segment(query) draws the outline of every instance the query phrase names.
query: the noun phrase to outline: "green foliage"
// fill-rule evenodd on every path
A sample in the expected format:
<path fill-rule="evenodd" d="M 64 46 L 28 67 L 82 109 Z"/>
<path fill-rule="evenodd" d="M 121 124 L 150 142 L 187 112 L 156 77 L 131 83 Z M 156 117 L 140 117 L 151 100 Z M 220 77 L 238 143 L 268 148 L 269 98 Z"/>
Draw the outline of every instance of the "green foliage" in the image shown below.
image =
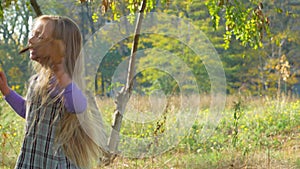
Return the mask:
<path fill-rule="evenodd" d="M 97 14 L 98 13 L 93 13 L 92 18 L 93 22 L 97 22 L 97 21 L 99 18 Z"/>
<path fill-rule="evenodd" d="M 22 95 L 23 90 L 25 86 L 24 80 L 27 80 L 28 76 L 29 76 L 28 71 L 28 60 L 29 60 L 27 56 L 20 56 L 18 53 L 19 50 L 27 44 L 29 33 L 29 25 L 28 21 L 30 16 L 30 12 L 28 6 L 28 2 L 23 1 L 6 1 L 2 3 L 2 5 L 6 4 L 3 10 L 5 17 L 1 18 L 0 39 L 1 37 L 0 48 L 0 65 L 8 78 L 8 82 L 11 88 L 15 90 Z"/>
<path fill-rule="evenodd" d="M 158 3 L 155 1 L 148 1 L 148 6 L 146 10 L 162 12 L 191 20 L 196 27 L 203 31 L 218 51 L 223 62 L 224 67 L 228 84 L 228 93 L 234 93 L 238 92 L 249 95 L 277 95 L 278 91 L 286 93 L 290 92 L 294 90 L 294 84 L 298 83 L 296 77 L 298 71 L 300 61 L 298 56 L 299 50 L 299 23 L 295 20 L 299 14 L 299 6 L 290 4 L 291 2 L 281 2 L 265 1 L 262 11 L 266 19 L 268 17 L 272 24 L 265 28 L 269 28 L 272 35 L 272 39 L 259 39 L 260 35 L 264 37 L 266 32 L 257 34 L 251 31 L 259 31 L 259 27 L 256 23 L 260 17 L 259 12 L 260 4 L 256 1 L 231 1 L 227 3 L 226 1 L 194 1 L 166 0 Z M 5 15 L 1 29 L 3 40 L 1 46 L 1 65 L 6 72 L 11 72 L 7 75 L 12 86 L 16 86 L 21 93 L 29 76 L 28 65 L 29 58 L 25 55 L 20 57 L 17 53 L 22 46 L 26 45 L 29 31 L 24 28 L 29 27 L 28 22 L 34 15 L 28 1 L 10 1 L 7 4 L 3 2 L 1 6 Z M 141 1 L 139 0 L 129 2 L 133 5 L 128 6 L 129 1 L 110 1 L 95 0 L 91 1 L 69 2 L 59 3 L 52 1 L 39 1 L 41 8 L 44 13 L 65 15 L 75 19 L 81 29 L 85 40 L 102 25 L 107 21 L 114 20 L 113 13 L 115 13 L 115 18 L 122 16 L 130 15 L 130 11 L 137 11 Z M 204 65 L 202 63 L 203 56 L 195 56 L 184 45 L 177 41 L 161 36 L 142 36 L 139 46 L 139 49 L 158 47 L 171 52 L 179 56 L 191 69 L 197 79 L 198 85 L 201 91 L 206 92 L 210 90 L 210 85 Z M 108 91 L 107 89 L 110 85 L 110 79 L 116 66 L 125 58 L 129 55 L 132 40 L 130 38 L 112 48 L 100 68 L 97 81 L 97 90 L 102 94 Z M 137 77 L 138 82 L 144 81 L 148 79 L 153 82 L 153 88 L 157 88 L 159 83 L 164 86 L 170 86 L 168 91 L 172 91 L 174 86 L 173 81 L 165 75 L 156 71 L 157 75 L 143 72 Z M 275 69 L 276 65 L 282 56 L 286 56 L 286 60 L 289 64 L 289 69 L 290 75 L 286 78 L 282 77 L 279 71 Z M 256 38 L 265 45 L 257 50 L 253 50 L 254 46 L 244 43 L 245 47 L 238 45 L 243 42 L 251 40 L 255 45 Z M 230 48 L 224 51 L 224 35 L 230 43 Z M 15 25 L 21 30 L 15 31 L 8 26 Z M 148 90 L 150 83 L 139 83 Z M 18 23 L 14 24 L 15 16 L 19 16 Z M 161 79 L 166 79 L 165 81 L 155 82 L 156 78 Z M 213 19 L 216 21 L 211 22 L 212 15 L 220 19 Z M 215 26 L 217 30 L 212 29 L 212 22 Z M 154 62 L 165 61 L 155 59 Z M 112 10 L 111 5 L 114 5 L 114 12 Z M 180 51 L 176 49 L 184 49 L 184 51 Z M 19 24 L 24 26 L 18 27 Z"/>
<path fill-rule="evenodd" d="M 133 15 L 139 11 L 140 9 L 141 4 L 143 0 L 127 0 L 125 1 L 127 8 L 128 10 L 129 8 L 129 14 L 132 15 Z M 114 19 L 117 20 L 120 16 L 117 15 L 117 13 L 120 13 L 115 9 L 117 9 L 117 5 L 119 5 L 116 1 L 112 1 L 112 2 L 108 4 L 108 8 L 110 7 L 114 16 Z M 146 6 L 145 13 L 148 12 L 152 11 L 156 6 L 156 0 L 147 0 Z M 166 3 L 166 0 L 165 0 L 161 3 L 164 4 Z"/>
<path fill-rule="evenodd" d="M 212 20 L 212 24 L 214 25 L 212 25 L 215 30 L 219 27 L 220 19 L 219 13 L 221 9 L 221 8 L 218 4 L 216 0 L 211 0 L 213 1 L 208 1 L 207 4 L 206 4 L 209 10 L 209 12 L 212 18 L 211 18 Z"/>
<path fill-rule="evenodd" d="M 263 46 L 262 39 L 265 33 L 270 35 L 269 24 L 269 20 L 264 14 L 262 9 L 263 7 L 262 3 L 255 1 L 251 1 L 249 2 L 233 0 L 235 1 L 215 0 L 208 0 L 207 5 L 209 12 L 212 17 L 213 26 L 216 30 L 219 27 L 221 15 L 225 18 L 226 31 L 224 35 L 224 48 L 228 50 L 233 35 L 236 39 L 240 41 L 243 46 L 249 46 L 255 49 Z M 224 17 L 220 12 L 225 11 Z M 245 4 L 249 4 L 249 6 L 245 6 Z"/>
<path fill-rule="evenodd" d="M 211 29 L 210 20 L 211 16 L 205 2 L 197 1 L 178 1 L 174 0 L 167 3 L 168 7 L 164 9 L 158 7 L 157 10 L 191 20 L 193 24 L 205 33 L 218 51 L 223 62 L 224 67 L 228 84 L 228 93 L 234 93 L 239 92 L 243 94 L 250 95 L 277 95 L 278 88 L 282 88 L 281 91 L 286 93 L 291 91 L 295 83 L 297 83 L 294 73 L 298 66 L 297 51 L 298 38 L 297 31 L 292 33 L 285 23 L 279 31 L 277 25 L 272 25 L 272 40 L 259 38 L 259 44 L 264 43 L 264 47 L 257 50 L 253 50 L 254 46 L 244 43 L 245 46 L 240 46 L 241 40 L 235 40 L 235 37 L 242 38 L 250 40 L 253 45 L 258 43 L 250 39 L 260 36 L 252 36 L 255 30 L 259 30 L 255 21 L 257 18 L 246 18 L 250 16 L 259 17 L 252 13 L 256 10 L 260 10 L 255 8 L 261 5 L 257 2 L 237 2 L 240 6 L 240 8 L 228 3 L 228 7 L 231 6 L 228 11 L 230 13 L 228 22 L 236 24 L 235 22 L 239 23 L 240 27 L 235 26 L 232 30 L 226 29 L 226 19 L 225 14 L 218 14 L 221 20 L 217 30 Z M 140 50 L 147 48 L 158 48 L 169 51 L 174 54 L 181 57 L 192 71 L 197 79 L 197 82 L 201 91 L 208 92 L 210 89 L 208 77 L 204 66 L 202 63 L 203 56 L 194 56 L 186 47 L 175 40 L 171 40 L 167 37 L 161 36 L 146 36 L 142 35 L 139 46 Z M 281 56 L 285 54 L 289 63 L 293 63 L 290 68 L 291 73 L 287 81 L 282 81 L 281 87 L 278 86 L 278 71 L 274 71 L 268 68 L 270 63 L 280 59 L 278 51 L 281 51 Z M 279 14 L 273 10 L 276 6 L 280 6 L 273 2 L 267 2 L 263 5 L 265 10 L 264 15 L 270 17 L 273 22 L 293 22 L 294 19 L 292 15 Z M 164 79 L 165 84 L 169 83 L 170 89 L 174 85 L 168 80 L 167 76 L 155 71 L 156 75 L 152 73 L 148 73 L 144 70 L 137 78 L 141 86 L 149 89 L 150 84 L 145 82 L 147 78 L 149 81 L 156 82 L 156 86 L 152 84 L 154 89 L 158 87 L 157 78 Z M 227 33 L 231 36 L 230 41 L 230 48 L 224 51 L 224 39 L 221 38 Z M 129 38 L 125 46 L 113 48 L 119 51 L 130 51 L 131 45 Z M 290 9 L 287 4 L 286 8 L 280 7 L 285 11 L 289 11 L 295 15 L 300 12 L 296 8 Z M 154 58 L 153 63 L 166 62 L 168 61 Z M 144 63 L 151 61 L 145 57 L 139 62 Z M 285 42 L 283 46 L 278 46 L 283 39 Z M 169 31 L 174 30 L 166 25 L 160 29 L 168 27 Z M 240 32 L 240 36 L 235 35 L 234 31 Z M 155 55 L 153 52 L 147 54 L 148 56 Z M 287 33 L 281 34 L 282 31 L 287 31 Z M 120 55 L 125 58 L 124 53 Z M 293 51 L 288 54 L 288 50 Z M 125 4 L 119 4 L 120 7 Z M 265 34 L 260 32 L 259 35 Z M 231 19 L 239 19 L 234 21 Z M 239 13 L 240 9 L 243 12 Z M 183 49 L 183 51 L 176 50 Z M 225 6 L 219 6 L 220 8 Z M 284 28 L 285 24 L 287 28 Z"/>
<path fill-rule="evenodd" d="M 196 123 L 192 128 L 189 136 L 186 137 L 182 142 L 183 146 L 189 148 L 192 152 L 196 152 L 199 154 L 209 154 L 214 152 L 220 155 L 227 152 L 232 152 L 228 155 L 229 157 L 228 161 L 235 160 L 241 160 L 245 159 L 244 165 L 248 165 L 247 159 L 251 159 L 251 157 L 256 156 L 260 151 L 265 152 L 265 156 L 268 156 L 269 151 L 275 152 L 277 150 L 283 151 L 288 143 L 289 142 L 293 143 L 299 137 L 299 133 L 295 133 L 298 129 L 300 121 L 296 119 L 299 118 L 300 102 L 298 101 L 288 103 L 272 101 L 269 100 L 264 103 L 260 102 L 247 102 L 246 106 L 244 101 L 234 105 L 231 110 L 223 111 L 223 117 L 217 129 L 216 133 L 212 134 L 209 138 L 204 139 L 199 132 L 202 128 L 202 124 Z M 232 116 L 242 110 L 244 114 L 241 116 Z M 235 159 L 239 154 L 242 154 L 242 159 Z M 268 164 L 264 163 L 259 165 L 265 166 Z M 269 164 L 275 167 L 278 164 Z M 252 161 L 248 163 L 253 166 Z M 277 158 L 273 156 L 267 158 L 273 158 Z M 222 159 L 223 163 L 226 159 Z M 223 156 L 223 158 L 228 158 L 228 157 Z M 232 159 L 230 156 L 232 154 Z"/>
<path fill-rule="evenodd" d="M 2 5 L 0 5 L 0 18 L 2 21 L 3 17 L 4 14 Z"/>
<path fill-rule="evenodd" d="M 239 134 L 239 121 L 241 117 L 243 114 L 242 110 L 241 109 L 241 104 L 242 104 L 240 100 L 234 103 L 233 122 L 233 131 L 232 144 L 234 148 L 237 146 Z"/>
<path fill-rule="evenodd" d="M 1 2 L 1 6 L 0 4 L 1 8 L 1 11 L 2 13 L 4 8 L 8 8 L 9 7 L 13 4 L 13 5 L 16 4 L 17 0 L 4 0 L 2 1 Z M 1 15 L 1 18 L 3 18 L 3 15 Z"/>

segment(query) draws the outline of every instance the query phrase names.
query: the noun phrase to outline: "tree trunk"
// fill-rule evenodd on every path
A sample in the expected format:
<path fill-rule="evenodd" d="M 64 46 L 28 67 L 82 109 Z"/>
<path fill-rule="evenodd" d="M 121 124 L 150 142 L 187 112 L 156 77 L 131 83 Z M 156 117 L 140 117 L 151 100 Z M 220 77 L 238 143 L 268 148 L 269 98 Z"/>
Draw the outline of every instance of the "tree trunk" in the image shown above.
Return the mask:
<path fill-rule="evenodd" d="M 131 53 L 129 61 L 128 71 L 126 83 L 126 86 L 122 88 L 122 89 L 117 95 L 115 103 L 116 103 L 116 109 L 114 113 L 114 117 L 113 121 L 111 134 L 109 139 L 108 142 L 108 146 L 111 154 L 110 155 L 109 160 L 110 162 L 115 158 L 118 153 L 118 145 L 120 140 L 119 135 L 121 127 L 123 115 L 125 110 L 126 105 L 129 100 L 132 90 L 135 65 L 135 60 L 137 48 L 138 48 L 139 36 L 145 8 L 146 6 L 146 0 L 143 0 L 141 6 L 140 10 L 138 14 L 137 19 L 134 35 L 134 38 L 132 46 Z"/>
<path fill-rule="evenodd" d="M 40 7 L 36 1 L 37 0 L 30 0 L 30 3 L 34 10 L 37 16 L 37 17 L 42 15 L 42 11 L 41 11 Z"/>

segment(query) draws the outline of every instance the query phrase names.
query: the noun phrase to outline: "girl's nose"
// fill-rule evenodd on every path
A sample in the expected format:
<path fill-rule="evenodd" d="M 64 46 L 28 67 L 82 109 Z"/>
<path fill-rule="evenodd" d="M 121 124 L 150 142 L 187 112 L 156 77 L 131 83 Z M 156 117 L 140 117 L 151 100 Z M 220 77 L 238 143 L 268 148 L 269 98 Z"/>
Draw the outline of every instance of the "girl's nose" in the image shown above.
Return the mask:
<path fill-rule="evenodd" d="M 29 38 L 28 42 L 32 44 L 36 43 L 44 39 L 42 36 L 31 36 L 33 37 Z"/>
<path fill-rule="evenodd" d="M 29 38 L 28 43 L 31 44 L 32 44 L 32 38 Z"/>
<path fill-rule="evenodd" d="M 36 42 L 36 38 L 33 36 L 31 38 L 30 37 L 28 41 L 30 44 L 34 44 Z"/>

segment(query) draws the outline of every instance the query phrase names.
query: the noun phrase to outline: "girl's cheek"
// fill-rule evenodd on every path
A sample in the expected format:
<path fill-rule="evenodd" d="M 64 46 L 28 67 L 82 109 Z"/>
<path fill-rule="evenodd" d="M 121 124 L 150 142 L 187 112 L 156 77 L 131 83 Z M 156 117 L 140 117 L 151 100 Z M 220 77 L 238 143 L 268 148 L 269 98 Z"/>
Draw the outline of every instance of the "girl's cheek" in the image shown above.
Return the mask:
<path fill-rule="evenodd" d="M 51 62 L 54 64 L 58 64 L 62 62 L 63 60 L 64 55 L 65 51 L 64 43 L 60 40 L 54 40 L 51 42 L 51 46 L 53 52 L 54 51 L 50 56 Z"/>

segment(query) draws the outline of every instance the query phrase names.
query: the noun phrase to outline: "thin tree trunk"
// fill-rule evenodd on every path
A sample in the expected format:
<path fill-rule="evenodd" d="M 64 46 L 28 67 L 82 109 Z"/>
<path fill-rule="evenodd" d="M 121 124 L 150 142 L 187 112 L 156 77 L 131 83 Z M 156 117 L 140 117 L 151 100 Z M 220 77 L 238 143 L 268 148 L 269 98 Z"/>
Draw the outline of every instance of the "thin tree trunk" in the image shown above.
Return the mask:
<path fill-rule="evenodd" d="M 118 153 L 118 145 L 120 140 L 119 135 L 121 127 L 123 115 L 125 110 L 126 105 L 129 100 L 132 90 L 135 65 L 135 60 L 137 48 L 138 48 L 139 36 L 145 8 L 146 6 L 146 0 L 143 0 L 141 6 L 140 10 L 138 14 L 135 30 L 134 34 L 134 38 L 132 46 L 131 53 L 129 61 L 128 71 L 126 85 L 118 94 L 116 98 L 116 109 L 114 113 L 114 120 L 112 125 L 112 129 L 110 137 L 108 141 L 108 145 L 111 155 L 111 157 L 109 157 L 110 162 L 115 158 Z"/>
<path fill-rule="evenodd" d="M 282 47 L 285 42 L 285 39 L 284 39 L 282 40 L 281 40 L 278 51 L 278 64 L 280 68 L 278 71 L 279 76 L 278 79 L 278 85 L 277 94 L 278 104 L 279 104 L 281 96 L 281 77 L 282 79 L 281 70 L 280 71 L 282 64 L 280 61 L 280 60 L 282 56 Z"/>
<path fill-rule="evenodd" d="M 39 5 L 38 4 L 36 0 L 30 0 L 30 3 L 34 10 L 37 16 L 41 16 L 42 14 L 42 12 Z"/>

